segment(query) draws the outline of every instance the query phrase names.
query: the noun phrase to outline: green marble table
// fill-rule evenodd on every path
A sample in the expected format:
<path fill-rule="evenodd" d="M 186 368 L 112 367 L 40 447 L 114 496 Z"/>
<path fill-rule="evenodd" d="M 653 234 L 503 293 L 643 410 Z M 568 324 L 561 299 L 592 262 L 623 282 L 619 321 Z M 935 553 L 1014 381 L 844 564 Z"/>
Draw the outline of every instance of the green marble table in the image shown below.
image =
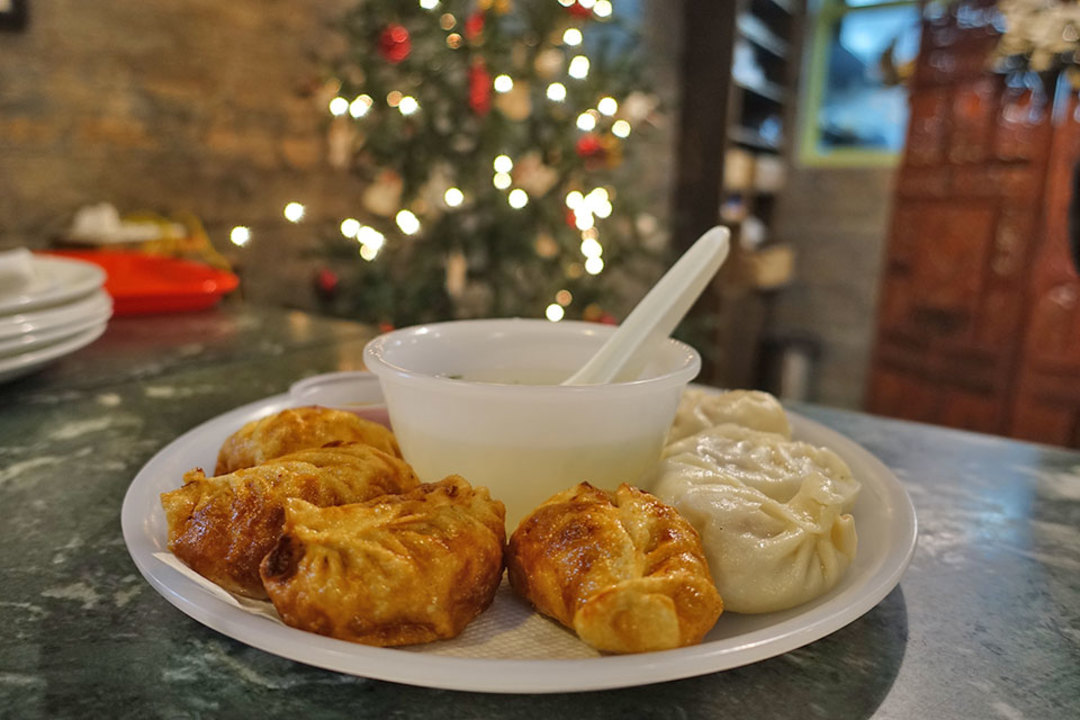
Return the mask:
<path fill-rule="evenodd" d="M 362 326 L 296 313 L 235 305 L 198 314 L 114 319 L 102 340 L 30 377 L 0 385 L 0 687 L 0 718 L 561 718 L 565 717 L 686 718 L 1078 718 L 1080 710 L 1080 453 L 806 405 L 794 409 L 855 439 L 889 465 L 906 485 L 921 521 L 918 550 L 899 587 L 863 617 L 822 640 L 776 658 L 741 668 L 674 682 L 605 692 L 536 696 L 486 695 L 412 687 L 327 672 L 264 653 L 209 630 L 170 605 L 141 578 L 126 551 L 120 528 L 120 503 L 133 476 L 150 457 L 184 431 L 233 407 L 284 391 L 294 380 L 316 373 L 360 368 L 361 349 L 372 333 Z"/>

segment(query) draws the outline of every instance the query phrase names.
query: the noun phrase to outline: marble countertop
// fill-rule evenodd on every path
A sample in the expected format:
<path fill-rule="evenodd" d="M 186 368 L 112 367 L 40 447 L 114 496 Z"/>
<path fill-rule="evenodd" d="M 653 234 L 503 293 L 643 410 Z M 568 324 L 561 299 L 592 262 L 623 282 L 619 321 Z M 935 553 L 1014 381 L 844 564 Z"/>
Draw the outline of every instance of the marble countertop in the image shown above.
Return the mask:
<path fill-rule="evenodd" d="M 362 326 L 291 312 L 232 306 L 190 315 L 114 319 L 102 340 L 34 375 L 0 386 L 0 619 L 0 718 L 223 718 L 227 717 L 378 718 L 600 717 L 695 718 L 742 716 L 757 718 L 1080 718 L 1080 453 L 806 405 L 792 409 L 852 437 L 893 469 L 913 499 L 920 522 L 919 547 L 900 585 L 873 610 L 837 632 L 798 650 L 745 667 L 675 682 L 602 692 L 529 696 L 479 694 L 419 688 L 337 674 L 269 655 L 210 630 L 175 609 L 141 578 L 126 550 L 120 527 L 120 506 L 131 479 L 151 456 L 186 430 L 237 406 L 281 392 L 301 376 L 361 367 L 361 349 L 372 333 Z"/>

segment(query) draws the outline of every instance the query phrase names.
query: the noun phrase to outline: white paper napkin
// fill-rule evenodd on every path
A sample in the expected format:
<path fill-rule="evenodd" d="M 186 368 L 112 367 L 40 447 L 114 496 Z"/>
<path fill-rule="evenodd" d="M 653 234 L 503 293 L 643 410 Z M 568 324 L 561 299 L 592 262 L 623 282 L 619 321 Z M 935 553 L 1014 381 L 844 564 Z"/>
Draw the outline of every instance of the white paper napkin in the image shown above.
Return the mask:
<path fill-rule="evenodd" d="M 539 614 L 515 596 L 505 577 L 491 606 L 468 625 L 464 632 L 455 639 L 402 647 L 398 649 L 422 653 L 464 658 L 515 659 L 579 659 L 599 657 L 600 653 L 579 640 L 573 633 Z M 153 553 L 155 558 L 187 577 L 217 599 L 241 611 L 267 619 L 279 625 L 284 625 L 270 602 L 250 599 L 231 594 L 190 569 L 170 552 Z"/>
<path fill-rule="evenodd" d="M 25 290 L 30 284 L 34 278 L 32 262 L 32 255 L 27 248 L 18 248 L 13 250 L 0 251 L 0 297 L 17 294 Z"/>

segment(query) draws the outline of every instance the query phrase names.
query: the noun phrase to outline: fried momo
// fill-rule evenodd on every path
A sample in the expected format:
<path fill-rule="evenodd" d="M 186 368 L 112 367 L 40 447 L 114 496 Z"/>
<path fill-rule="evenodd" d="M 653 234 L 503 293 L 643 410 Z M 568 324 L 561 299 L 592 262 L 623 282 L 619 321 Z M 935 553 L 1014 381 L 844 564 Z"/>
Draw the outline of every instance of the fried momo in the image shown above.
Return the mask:
<path fill-rule="evenodd" d="M 183 487 L 160 496 L 168 524 L 168 548 L 181 560 L 198 573 L 229 591 L 255 598 L 266 598 L 258 573 L 259 563 L 280 537 L 286 498 L 300 498 L 319 506 L 336 505 L 367 500 L 384 494 L 404 492 L 420 484 L 410 466 L 402 460 L 366 445 L 347 445 L 300 451 L 254 467 L 215 477 L 206 477 L 200 469 L 185 474 Z"/>
<path fill-rule="evenodd" d="M 221 475 L 257 465 L 272 459 L 301 450 L 321 447 L 330 443 L 357 443 L 369 445 L 396 457 L 402 456 L 395 438 L 389 429 L 375 422 L 361 418 L 350 412 L 318 407 L 302 407 L 289 409 L 248 423 L 226 439 L 219 452 L 214 474 Z"/>
<path fill-rule="evenodd" d="M 502 576 L 505 536 L 503 503 L 491 499 L 486 488 L 472 488 L 461 476 L 451 476 L 437 483 L 424 484 L 406 494 L 378 498 L 368 502 L 323 508 L 295 499 L 287 500 L 283 537 L 261 563 L 262 582 L 283 621 L 292 627 L 358 643 L 379 646 L 399 646 L 455 637 L 491 603 Z"/>
<path fill-rule="evenodd" d="M 649 494 L 623 483 L 613 494 L 583 483 L 552 497 L 526 518 L 512 535 L 507 554 L 508 575 L 513 589 L 542 613 L 573 629 L 583 641 L 602 651 L 628 653 L 669 649 L 698 643 L 713 626 L 724 608 L 712 580 L 698 534 L 676 511 Z"/>

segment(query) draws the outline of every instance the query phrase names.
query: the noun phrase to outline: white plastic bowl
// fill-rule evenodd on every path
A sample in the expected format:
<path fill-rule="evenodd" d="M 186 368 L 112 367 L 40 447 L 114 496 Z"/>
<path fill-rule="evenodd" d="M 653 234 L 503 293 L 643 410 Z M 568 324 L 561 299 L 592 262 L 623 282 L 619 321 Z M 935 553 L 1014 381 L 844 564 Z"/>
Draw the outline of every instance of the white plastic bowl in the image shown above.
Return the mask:
<path fill-rule="evenodd" d="M 700 370 L 700 357 L 692 347 L 672 339 L 662 342 L 637 380 L 604 385 L 562 386 L 557 384 L 577 370 L 602 344 L 615 328 L 587 323 L 515 319 L 458 321 L 407 328 L 382 335 L 365 346 L 364 359 L 369 370 L 379 377 L 392 425 L 404 455 L 423 481 L 435 481 L 456 472 L 473 484 L 488 487 L 494 497 L 506 503 L 508 528 L 513 530 L 521 518 L 552 495 L 583 480 L 610 490 L 622 482 L 635 483 L 657 460 L 683 390 Z"/>

